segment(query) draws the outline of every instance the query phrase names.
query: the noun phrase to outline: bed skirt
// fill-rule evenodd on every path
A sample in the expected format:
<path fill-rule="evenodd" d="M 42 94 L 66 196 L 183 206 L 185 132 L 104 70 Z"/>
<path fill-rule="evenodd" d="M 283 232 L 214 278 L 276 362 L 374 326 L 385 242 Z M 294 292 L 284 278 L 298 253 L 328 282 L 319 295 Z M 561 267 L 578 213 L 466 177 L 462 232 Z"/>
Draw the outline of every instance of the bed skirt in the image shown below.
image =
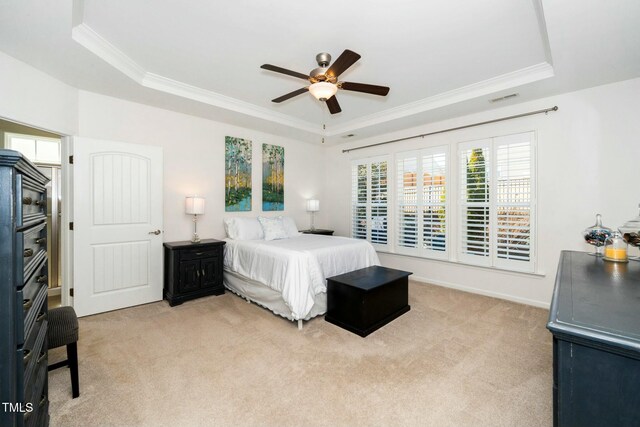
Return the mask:
<path fill-rule="evenodd" d="M 292 313 L 279 292 L 272 289 L 258 282 L 238 274 L 225 269 L 223 273 L 223 281 L 226 289 L 267 309 L 278 315 L 293 321 L 302 320 L 307 320 L 326 313 L 327 305 L 326 292 L 316 295 L 315 303 L 305 318 L 301 319 L 294 318 Z"/>

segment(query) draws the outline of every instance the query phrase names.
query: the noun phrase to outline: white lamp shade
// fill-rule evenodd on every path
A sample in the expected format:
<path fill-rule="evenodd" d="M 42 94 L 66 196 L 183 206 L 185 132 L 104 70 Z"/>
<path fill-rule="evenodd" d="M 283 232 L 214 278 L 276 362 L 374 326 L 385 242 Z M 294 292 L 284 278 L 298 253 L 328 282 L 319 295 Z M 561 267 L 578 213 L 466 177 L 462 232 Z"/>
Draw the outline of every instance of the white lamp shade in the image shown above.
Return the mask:
<path fill-rule="evenodd" d="M 200 215 L 204 214 L 205 210 L 205 199 L 201 197 L 195 196 L 188 196 L 185 200 L 185 210 L 186 214 L 193 215 Z"/>
<path fill-rule="evenodd" d="M 307 211 L 310 212 L 315 212 L 319 211 L 319 200 L 311 199 L 309 200 L 307 200 Z"/>
<path fill-rule="evenodd" d="M 338 89 L 336 85 L 328 82 L 319 82 L 312 84 L 309 88 L 309 90 L 312 94 L 315 97 L 319 100 L 326 100 L 330 98 L 335 95 Z"/>

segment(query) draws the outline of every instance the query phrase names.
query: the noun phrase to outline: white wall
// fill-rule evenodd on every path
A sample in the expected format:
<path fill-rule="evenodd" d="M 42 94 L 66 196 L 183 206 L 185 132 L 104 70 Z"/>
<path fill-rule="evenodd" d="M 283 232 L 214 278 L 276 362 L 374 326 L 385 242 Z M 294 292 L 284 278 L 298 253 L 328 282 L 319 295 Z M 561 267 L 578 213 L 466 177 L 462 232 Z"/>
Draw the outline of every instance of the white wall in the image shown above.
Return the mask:
<path fill-rule="evenodd" d="M 309 227 L 309 217 L 305 209 L 305 200 L 309 198 L 324 200 L 323 183 L 325 167 L 323 147 L 212 121 L 83 91 L 79 92 L 79 136 L 92 138 L 161 146 L 164 152 L 164 241 L 189 240 L 193 229 L 192 217 L 184 214 L 184 197 L 196 193 L 206 198 L 206 214 L 199 218 L 198 231 L 201 238 L 225 238 L 222 221 L 225 216 L 242 215 L 291 215 L 300 229 Z M 249 139 L 253 141 L 252 211 L 241 213 L 224 213 L 224 161 L 225 151 L 224 140 L 226 135 Z M 261 211 L 262 143 L 274 144 L 285 147 L 285 212 L 264 212 Z M 317 226 L 324 226 L 327 222 L 321 210 L 317 218 Z"/>
<path fill-rule="evenodd" d="M 350 235 L 350 160 L 426 147 L 534 130 L 537 134 L 538 210 L 537 225 L 538 270 L 543 276 L 512 273 L 445 262 L 381 253 L 381 260 L 384 265 L 414 272 L 414 278 L 429 282 L 468 290 L 541 306 L 549 306 L 559 254 L 562 249 L 591 250 L 581 239 L 581 230 L 594 224 L 596 213 L 601 213 L 605 225 L 616 228 L 638 214 L 640 170 L 637 163 L 640 156 L 640 78 L 588 89 L 405 130 L 328 149 L 326 161 L 332 168 L 326 172 L 326 194 L 331 194 L 330 226 L 342 235 Z M 554 106 L 559 106 L 559 111 L 413 140 L 342 154 L 341 149 L 404 137 Z"/>
<path fill-rule="evenodd" d="M 77 118 L 78 106 L 77 102 L 78 90 L 69 86 L 50 76 L 1 52 L 0 53 L 0 117 L 57 133 L 71 135 L 77 132 Z"/>

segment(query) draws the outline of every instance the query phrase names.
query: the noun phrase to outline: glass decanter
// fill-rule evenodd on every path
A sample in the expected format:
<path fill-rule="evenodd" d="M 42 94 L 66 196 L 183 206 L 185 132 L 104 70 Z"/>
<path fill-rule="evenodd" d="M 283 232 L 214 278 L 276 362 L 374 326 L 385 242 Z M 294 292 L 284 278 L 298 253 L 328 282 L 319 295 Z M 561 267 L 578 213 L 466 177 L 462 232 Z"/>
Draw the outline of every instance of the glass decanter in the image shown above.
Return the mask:
<path fill-rule="evenodd" d="M 619 230 L 626 242 L 630 245 L 636 247 L 640 247 L 640 214 L 639 216 L 625 223 Z"/>
<path fill-rule="evenodd" d="M 588 228 L 583 231 L 583 237 L 587 243 L 596 247 L 596 252 L 590 255 L 602 256 L 602 248 L 604 247 L 606 239 L 612 235 L 613 231 L 609 228 L 602 225 L 602 218 L 600 214 L 596 214 L 596 224 L 593 226 Z"/>

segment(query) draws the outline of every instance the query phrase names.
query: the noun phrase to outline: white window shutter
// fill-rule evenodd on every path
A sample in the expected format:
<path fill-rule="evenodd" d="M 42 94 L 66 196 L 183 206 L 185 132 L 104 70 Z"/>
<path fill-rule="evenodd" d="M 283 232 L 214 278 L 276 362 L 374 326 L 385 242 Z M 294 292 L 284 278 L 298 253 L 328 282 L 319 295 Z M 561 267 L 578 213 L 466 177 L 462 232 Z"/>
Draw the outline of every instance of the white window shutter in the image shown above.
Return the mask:
<path fill-rule="evenodd" d="M 399 252 L 412 253 L 416 253 L 418 246 L 418 237 L 419 233 L 418 226 L 418 201 L 417 197 L 418 191 L 418 169 L 417 152 L 405 153 L 397 157 L 396 166 L 397 194 L 397 221 L 398 227 L 396 233 L 396 247 Z"/>
<path fill-rule="evenodd" d="M 388 247 L 388 212 L 389 182 L 388 159 L 385 157 L 355 161 L 352 165 L 352 237 L 369 240 L 375 247 L 384 248 Z"/>
<path fill-rule="evenodd" d="M 491 218 L 490 193 L 491 164 L 490 159 L 490 140 L 485 140 L 460 144 L 459 157 L 459 167 L 460 173 L 459 186 L 460 204 L 459 221 L 460 225 L 459 234 L 459 256 L 462 261 L 484 265 L 491 265 L 491 253 L 490 222 Z"/>
<path fill-rule="evenodd" d="M 496 215 L 495 224 L 495 266 L 529 271 L 533 271 L 533 242 L 532 223 L 533 211 L 532 158 L 533 132 L 494 138 L 495 176 L 495 192 L 494 203 Z"/>

